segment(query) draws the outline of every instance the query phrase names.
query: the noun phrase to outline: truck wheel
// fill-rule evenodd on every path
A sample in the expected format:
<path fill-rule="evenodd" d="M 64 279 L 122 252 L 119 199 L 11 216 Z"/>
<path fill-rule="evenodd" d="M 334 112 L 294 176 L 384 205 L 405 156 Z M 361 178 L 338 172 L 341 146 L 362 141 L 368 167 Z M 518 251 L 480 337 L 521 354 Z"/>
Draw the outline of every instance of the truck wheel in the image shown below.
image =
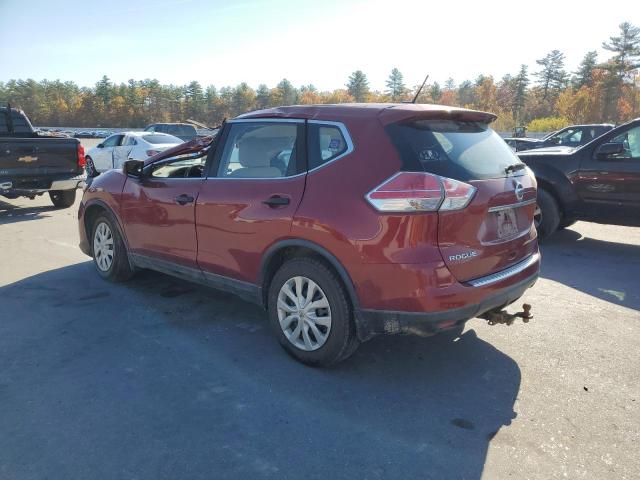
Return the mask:
<path fill-rule="evenodd" d="M 539 188 L 537 194 L 537 203 L 534 218 L 534 222 L 540 240 L 545 240 L 557 230 L 560 223 L 560 213 L 558 205 L 555 199 L 550 193 L 543 189 Z"/>
<path fill-rule="evenodd" d="M 76 198 L 76 190 L 75 189 L 71 190 L 67 190 L 49 191 L 49 195 L 52 202 L 55 207 L 60 208 L 67 208 L 71 207 L 74 203 Z"/>
<path fill-rule="evenodd" d="M 268 300 L 268 310 L 270 323 L 282 347 L 292 356 L 299 361 L 310 366 L 323 367 L 334 365 L 342 361 L 355 352 L 359 343 L 356 334 L 352 313 L 352 307 L 341 281 L 332 270 L 322 262 L 312 258 L 295 258 L 286 262 L 276 273 L 269 287 Z"/>
<path fill-rule="evenodd" d="M 96 268 L 99 275 L 107 280 L 114 282 L 120 282 L 129 279 L 134 273 L 129 262 L 127 250 L 115 221 L 108 213 L 102 213 L 95 219 L 92 230 L 92 254 Z"/>

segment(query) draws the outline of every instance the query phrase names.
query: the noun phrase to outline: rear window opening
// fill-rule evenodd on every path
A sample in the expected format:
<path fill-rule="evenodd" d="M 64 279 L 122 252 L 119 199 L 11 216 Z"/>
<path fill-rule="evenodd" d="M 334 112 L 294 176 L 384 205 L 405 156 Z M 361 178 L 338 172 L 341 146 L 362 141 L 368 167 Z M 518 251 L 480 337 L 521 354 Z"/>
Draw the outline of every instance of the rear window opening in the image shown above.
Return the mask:
<path fill-rule="evenodd" d="M 508 176 L 507 167 L 521 163 L 510 147 L 486 123 L 467 121 L 430 119 L 391 124 L 386 129 L 399 153 L 406 171 L 422 171 L 462 181 L 479 179 L 500 178 Z M 521 170 L 514 175 L 521 175 L 525 172 Z"/>

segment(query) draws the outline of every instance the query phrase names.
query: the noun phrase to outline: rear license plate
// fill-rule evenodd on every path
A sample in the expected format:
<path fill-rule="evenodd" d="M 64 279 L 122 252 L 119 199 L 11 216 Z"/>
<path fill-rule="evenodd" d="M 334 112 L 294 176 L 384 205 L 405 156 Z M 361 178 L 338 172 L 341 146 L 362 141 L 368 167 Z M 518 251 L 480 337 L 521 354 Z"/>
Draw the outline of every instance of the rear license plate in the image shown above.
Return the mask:
<path fill-rule="evenodd" d="M 514 209 L 507 209 L 496 212 L 497 218 L 497 232 L 500 239 L 508 238 L 514 236 L 518 233 L 517 220 L 516 214 Z"/>

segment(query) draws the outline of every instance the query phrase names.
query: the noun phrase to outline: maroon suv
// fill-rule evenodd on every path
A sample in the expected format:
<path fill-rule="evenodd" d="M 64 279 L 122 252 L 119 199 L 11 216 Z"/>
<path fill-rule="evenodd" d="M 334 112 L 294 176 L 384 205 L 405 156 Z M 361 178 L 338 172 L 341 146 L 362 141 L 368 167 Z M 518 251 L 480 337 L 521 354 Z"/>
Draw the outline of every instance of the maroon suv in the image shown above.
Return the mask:
<path fill-rule="evenodd" d="M 496 118 L 490 113 L 430 105 L 398 104 L 357 104 L 284 107 L 249 113 L 227 122 L 215 138 L 194 140 L 144 161 L 127 161 L 122 171 L 114 169 L 96 178 L 86 190 L 79 212 L 80 248 L 93 258 L 99 275 L 113 281 L 127 280 L 137 268 L 149 268 L 231 292 L 264 306 L 281 345 L 298 360 L 311 365 L 331 365 L 348 357 L 361 342 L 381 333 L 433 334 L 445 330 L 457 332 L 470 318 L 494 314 L 518 299 L 537 280 L 540 259 L 533 219 L 536 200 L 536 180 L 488 124 Z"/>

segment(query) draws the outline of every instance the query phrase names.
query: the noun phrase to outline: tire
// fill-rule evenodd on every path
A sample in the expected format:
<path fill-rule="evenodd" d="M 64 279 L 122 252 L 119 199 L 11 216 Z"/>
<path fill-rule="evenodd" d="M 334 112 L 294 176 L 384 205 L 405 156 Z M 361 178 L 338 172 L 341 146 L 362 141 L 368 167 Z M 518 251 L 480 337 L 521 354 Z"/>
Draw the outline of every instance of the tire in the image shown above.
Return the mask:
<path fill-rule="evenodd" d="M 577 222 L 577 220 L 571 219 L 562 219 L 559 225 L 558 229 L 564 229 L 569 227 L 573 225 Z"/>
<path fill-rule="evenodd" d="M 67 208 L 71 207 L 74 203 L 76 198 L 76 190 L 75 189 L 71 190 L 63 190 L 49 191 L 49 195 L 51 200 L 53 204 L 56 208 Z"/>
<path fill-rule="evenodd" d="M 534 219 L 535 224 L 540 240 L 544 240 L 550 237 L 558 228 L 560 224 L 560 211 L 557 203 L 553 196 L 550 193 L 543 189 L 538 189 L 537 196 L 537 204 L 536 215 Z"/>
<path fill-rule="evenodd" d="M 268 301 L 268 311 L 270 324 L 282 347 L 295 359 L 307 365 L 315 367 L 326 367 L 334 365 L 344 360 L 354 353 L 359 344 L 356 333 L 351 303 L 339 277 L 323 262 L 312 258 L 294 258 L 284 263 L 276 273 L 269 286 Z M 299 309 L 298 305 L 316 303 L 319 307 L 311 310 Z M 306 300 L 310 288 L 313 288 L 312 298 Z M 293 297 L 287 295 L 287 285 Z M 285 303 L 284 308 L 280 301 Z M 313 319 L 319 320 L 317 324 Z"/>
<path fill-rule="evenodd" d="M 93 161 L 91 157 L 86 157 L 86 161 L 85 170 L 88 177 L 91 178 L 98 177 L 99 173 L 96 169 Z"/>
<path fill-rule="evenodd" d="M 120 282 L 128 280 L 134 273 L 129 262 L 127 250 L 117 225 L 115 221 L 111 215 L 107 213 L 101 213 L 95 220 L 92 227 L 91 242 L 92 253 L 94 264 L 99 275 L 105 279 L 114 282 Z M 109 259 L 109 251 L 112 253 Z"/>

